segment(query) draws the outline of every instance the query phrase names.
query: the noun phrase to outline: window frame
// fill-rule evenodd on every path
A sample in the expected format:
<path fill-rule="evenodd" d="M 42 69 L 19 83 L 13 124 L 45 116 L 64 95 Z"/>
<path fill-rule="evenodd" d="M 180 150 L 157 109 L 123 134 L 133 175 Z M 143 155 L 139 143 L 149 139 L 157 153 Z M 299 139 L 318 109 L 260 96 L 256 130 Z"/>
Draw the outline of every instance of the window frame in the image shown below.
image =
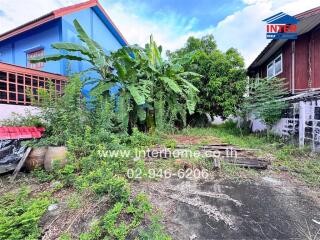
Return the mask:
<path fill-rule="evenodd" d="M 46 55 L 44 53 L 44 48 L 42 47 L 38 48 L 37 48 L 27 51 L 26 54 L 26 62 L 27 60 L 26 64 L 27 66 L 25 67 L 37 70 L 42 70 L 44 67 L 44 62 L 36 63 L 30 63 L 29 59 L 33 57 L 37 57 Z M 43 53 L 41 55 L 37 55 L 31 56 L 30 55 L 37 53 L 39 52 Z"/>
<path fill-rule="evenodd" d="M 281 52 L 279 55 L 277 55 L 272 61 L 271 60 L 267 66 L 267 74 L 266 74 L 268 79 L 274 77 L 275 77 L 282 73 L 283 71 L 283 57 Z M 279 57 L 280 59 L 280 70 L 277 74 L 275 71 L 275 67 L 276 61 Z M 270 67 L 274 68 L 272 70 L 273 74 L 270 76 L 268 76 L 269 70 Z"/>

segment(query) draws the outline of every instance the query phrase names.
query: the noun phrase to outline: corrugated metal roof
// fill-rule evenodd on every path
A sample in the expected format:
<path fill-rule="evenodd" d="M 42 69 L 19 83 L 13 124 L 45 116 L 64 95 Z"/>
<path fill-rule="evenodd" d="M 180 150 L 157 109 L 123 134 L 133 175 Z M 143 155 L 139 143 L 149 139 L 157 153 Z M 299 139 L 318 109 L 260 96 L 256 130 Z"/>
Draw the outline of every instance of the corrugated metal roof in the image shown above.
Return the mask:
<path fill-rule="evenodd" d="M 319 7 L 312 9 L 300 14 L 294 16 L 300 20 L 300 21 L 297 25 L 297 35 L 301 35 L 310 31 L 314 28 L 320 24 L 320 7 Z M 289 40 L 272 40 L 263 50 L 258 56 L 251 64 L 248 68 L 248 70 L 259 66 L 265 62 L 267 60 L 275 53 Z"/>
<path fill-rule="evenodd" d="M 41 138 L 42 135 L 45 130 L 45 128 L 29 127 L 0 127 L 0 140 L 17 139 L 30 139 Z"/>

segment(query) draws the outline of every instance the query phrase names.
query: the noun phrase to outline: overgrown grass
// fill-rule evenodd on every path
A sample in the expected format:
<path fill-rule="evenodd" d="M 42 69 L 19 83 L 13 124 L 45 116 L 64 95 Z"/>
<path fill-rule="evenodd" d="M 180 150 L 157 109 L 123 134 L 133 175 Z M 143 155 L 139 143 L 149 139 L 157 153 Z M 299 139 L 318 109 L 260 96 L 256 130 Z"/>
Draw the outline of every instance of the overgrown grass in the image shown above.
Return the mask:
<path fill-rule="evenodd" d="M 12 240 L 27 239 L 39 239 L 42 230 L 38 227 L 40 219 L 47 209 L 51 201 L 49 197 L 50 193 L 46 192 L 39 194 L 36 196 L 31 196 L 31 192 L 28 188 L 22 187 L 24 188 L 19 189 L 17 193 L 8 193 L 0 198 L 0 239 L 8 239 Z"/>
<path fill-rule="evenodd" d="M 223 142 L 245 148 L 259 149 L 256 154 L 266 157 L 272 156 L 272 166 L 276 169 L 287 170 L 301 179 L 310 185 L 316 186 L 320 186 L 320 154 L 312 153 L 308 148 L 301 149 L 296 146 L 286 142 L 277 136 L 272 135 L 252 134 L 242 131 L 236 127 L 235 123 L 227 122 L 225 124 L 208 128 L 190 128 L 183 130 L 183 134 L 189 135 L 210 136 L 218 137 Z"/>

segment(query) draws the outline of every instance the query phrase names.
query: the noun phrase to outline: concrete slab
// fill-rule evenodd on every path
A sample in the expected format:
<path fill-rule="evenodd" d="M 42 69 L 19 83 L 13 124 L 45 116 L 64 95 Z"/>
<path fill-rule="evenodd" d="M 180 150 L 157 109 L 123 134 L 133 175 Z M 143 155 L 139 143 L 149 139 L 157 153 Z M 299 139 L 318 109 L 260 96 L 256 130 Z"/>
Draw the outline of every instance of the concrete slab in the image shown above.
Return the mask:
<path fill-rule="evenodd" d="M 279 185 L 280 180 L 274 181 L 273 177 L 269 182 L 269 178 L 261 179 L 252 183 L 217 179 L 201 181 L 171 178 L 157 182 L 139 183 L 139 190 L 143 189 L 150 197 L 151 202 L 163 211 L 164 215 L 165 223 L 167 231 L 172 235 L 173 239 L 293 239 L 307 239 L 303 232 L 308 234 L 308 228 L 310 229 L 311 239 L 320 239 L 320 235 L 316 237 L 315 236 L 320 227 L 315 221 L 320 220 L 320 211 L 319 204 L 311 197 L 303 193 L 299 187 L 289 186 L 285 184 Z"/>

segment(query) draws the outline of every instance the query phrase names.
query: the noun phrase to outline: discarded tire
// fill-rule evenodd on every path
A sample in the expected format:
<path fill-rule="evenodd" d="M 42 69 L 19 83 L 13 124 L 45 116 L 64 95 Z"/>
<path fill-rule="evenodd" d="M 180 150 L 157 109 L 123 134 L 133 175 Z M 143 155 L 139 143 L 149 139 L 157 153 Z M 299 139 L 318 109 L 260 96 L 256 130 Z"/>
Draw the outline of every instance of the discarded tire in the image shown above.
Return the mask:
<path fill-rule="evenodd" d="M 57 167 L 62 167 L 66 164 L 67 160 L 66 161 L 67 148 L 63 146 L 59 147 L 48 147 L 48 149 L 45 155 L 44 164 L 44 166 L 45 170 L 50 171 L 52 171 L 54 166 Z"/>
<path fill-rule="evenodd" d="M 29 155 L 27 159 L 26 158 L 25 166 L 28 171 L 34 170 L 36 168 L 43 168 L 44 164 L 44 161 L 46 153 L 48 148 L 46 147 L 40 147 L 38 148 L 33 148 Z"/>

